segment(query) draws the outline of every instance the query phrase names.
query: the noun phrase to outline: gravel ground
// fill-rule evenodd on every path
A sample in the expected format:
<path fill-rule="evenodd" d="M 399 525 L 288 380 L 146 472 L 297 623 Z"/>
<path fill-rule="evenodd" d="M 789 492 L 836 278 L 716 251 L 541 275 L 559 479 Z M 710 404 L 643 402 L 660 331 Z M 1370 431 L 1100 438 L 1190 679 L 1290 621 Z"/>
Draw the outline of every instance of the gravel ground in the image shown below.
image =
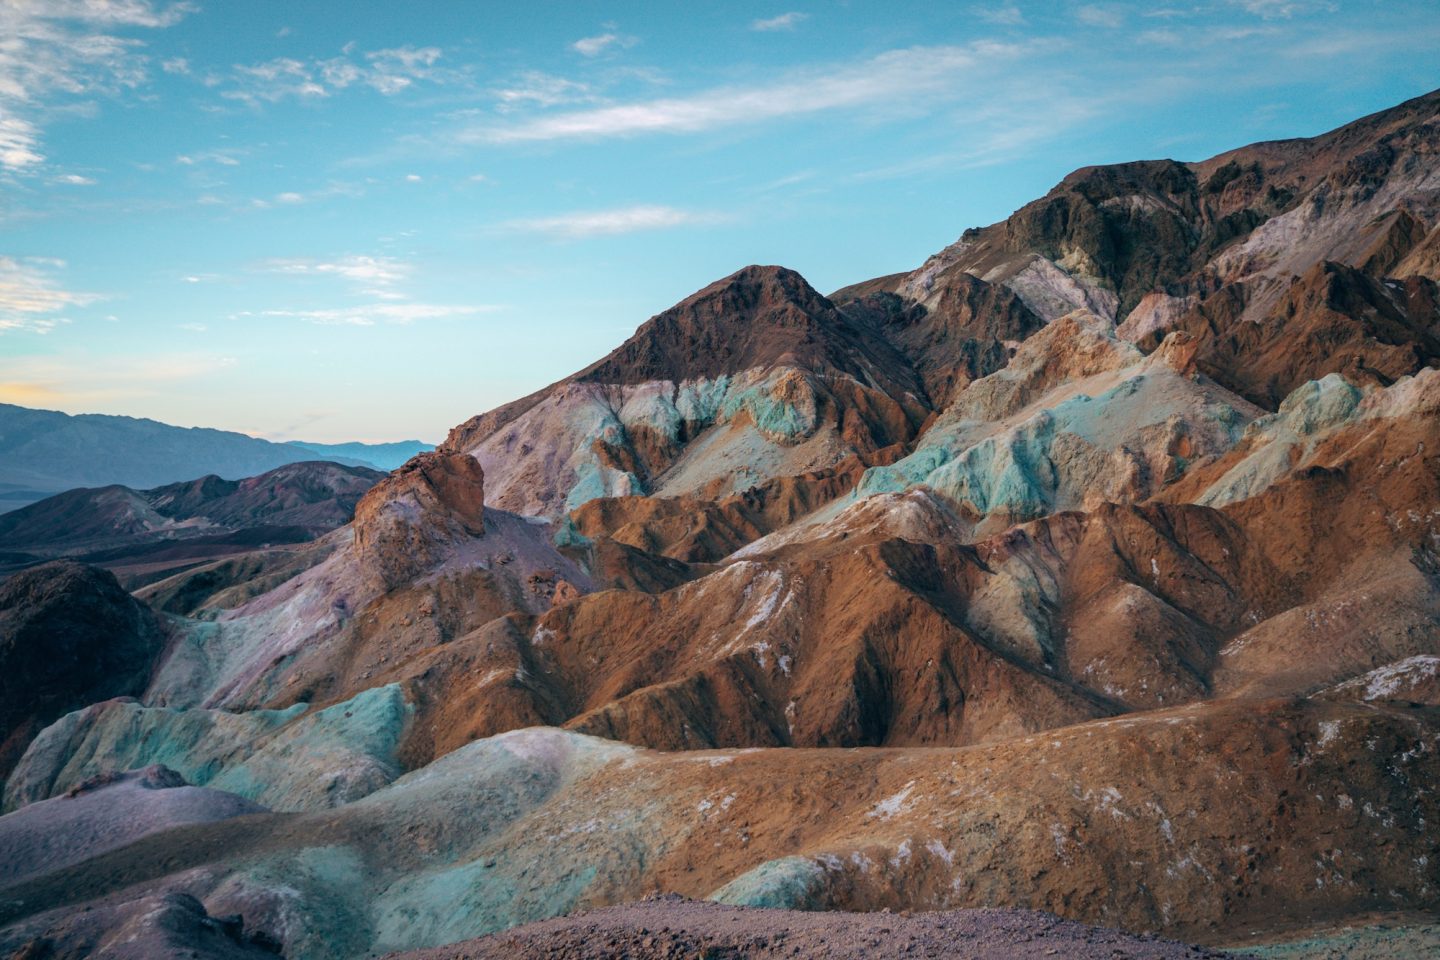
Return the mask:
<path fill-rule="evenodd" d="M 1397 924 L 1385 923 L 1353 927 L 1289 941 L 1250 948 L 1254 955 L 1265 960 L 1434 960 L 1440 956 L 1440 923 L 1419 923 Z"/>
<path fill-rule="evenodd" d="M 394 955 L 405 960 L 513 960 L 524 958 L 567 960 L 702 958 L 709 960 L 737 958 L 935 958 L 942 960 L 1021 960 L 1056 957 L 1077 960 L 1193 960 L 1234 957 L 1204 948 L 1066 921 L 1045 913 L 1010 910 L 968 910 L 912 914 L 807 912 L 735 907 L 677 897 L 664 897 L 536 923 L 447 947 Z"/>

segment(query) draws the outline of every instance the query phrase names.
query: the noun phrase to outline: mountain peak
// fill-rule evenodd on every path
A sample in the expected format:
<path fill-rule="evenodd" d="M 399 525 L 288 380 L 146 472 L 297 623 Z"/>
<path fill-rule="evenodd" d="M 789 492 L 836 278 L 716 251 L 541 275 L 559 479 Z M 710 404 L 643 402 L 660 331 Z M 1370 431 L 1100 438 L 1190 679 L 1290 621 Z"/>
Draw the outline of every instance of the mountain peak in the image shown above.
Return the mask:
<path fill-rule="evenodd" d="M 630 384 L 656 380 L 683 380 L 714 377 L 773 364 L 784 357 L 793 356 L 799 365 L 808 366 L 819 360 L 824 350 L 825 328 L 845 327 L 846 321 L 799 273 L 784 267 L 751 265 L 707 286 L 644 323 L 629 340 L 609 356 L 576 376 L 579 381 Z"/>

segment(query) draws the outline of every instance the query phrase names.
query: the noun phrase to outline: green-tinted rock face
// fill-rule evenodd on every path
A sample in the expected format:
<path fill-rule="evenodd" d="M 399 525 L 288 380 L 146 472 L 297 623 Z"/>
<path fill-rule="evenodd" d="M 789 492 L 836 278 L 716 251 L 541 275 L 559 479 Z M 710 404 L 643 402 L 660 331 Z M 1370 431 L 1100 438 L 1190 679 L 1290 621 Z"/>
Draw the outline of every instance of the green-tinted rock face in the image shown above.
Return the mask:
<path fill-rule="evenodd" d="M 1015 520 L 1036 518 L 1058 510 L 1081 508 L 1096 495 L 1111 499 L 1140 499 L 1182 475 L 1195 458 L 1172 454 L 1175 440 L 1183 436 L 1196 454 L 1222 453 L 1239 440 L 1249 414 L 1164 368 L 1141 369 L 1092 395 L 1079 393 L 1000 422 L 961 420 L 937 425 L 914 453 L 892 465 L 868 469 L 858 488 L 859 496 L 900 492 L 922 485 L 980 514 L 1000 514 Z"/>
<path fill-rule="evenodd" d="M 1217 507 L 1248 498 L 1268 486 L 1291 469 L 1297 458 L 1309 453 L 1319 435 L 1358 417 L 1364 394 L 1338 374 L 1330 374 L 1319 380 L 1307 382 L 1287 396 L 1276 413 L 1255 419 L 1244 433 L 1252 452 L 1209 488 L 1196 502 Z"/>
<path fill-rule="evenodd" d="M 548 846 L 542 838 L 509 834 L 515 824 L 534 814 L 572 783 L 611 762 L 635 756 L 633 747 L 545 728 L 518 731 L 472 743 L 348 806 L 343 815 L 363 841 L 260 854 L 240 864 L 206 900 L 217 912 L 267 918 L 270 926 L 286 929 L 287 956 L 324 960 L 439 945 L 568 912 L 578 904 L 600 875 L 595 864 L 535 855 L 535 849 Z M 610 831 L 594 823 L 575 823 L 560 840 L 573 848 L 593 833 L 599 845 L 633 845 L 650 832 L 638 815 Z"/>
<path fill-rule="evenodd" d="M 366 795 L 394 780 L 402 771 L 395 757 L 410 711 L 397 684 L 366 690 L 351 700 L 306 716 L 303 703 L 285 710 L 262 710 L 239 714 L 213 710 L 154 708 L 131 702 L 109 701 L 68 715 L 41 733 L 8 782 L 5 797 L 7 810 L 56 795 L 97 774 L 129 770 L 162 762 L 194 784 L 232 792 L 276 810 L 313 810 L 336 806 Z"/>
<path fill-rule="evenodd" d="M 805 857 L 792 856 L 766 862 L 733 880 L 714 892 L 708 899 L 732 905 L 790 909 L 805 909 L 813 906 L 825 884 L 825 869 L 813 860 Z"/>
<path fill-rule="evenodd" d="M 1353 416 L 1363 396 L 1362 392 L 1337 373 L 1331 373 L 1321 379 L 1303 384 L 1285 398 L 1273 419 L 1281 421 L 1297 434 L 1312 434 L 1321 429 L 1335 426 Z M 1272 417 L 1256 421 L 1257 429 L 1265 429 Z"/>

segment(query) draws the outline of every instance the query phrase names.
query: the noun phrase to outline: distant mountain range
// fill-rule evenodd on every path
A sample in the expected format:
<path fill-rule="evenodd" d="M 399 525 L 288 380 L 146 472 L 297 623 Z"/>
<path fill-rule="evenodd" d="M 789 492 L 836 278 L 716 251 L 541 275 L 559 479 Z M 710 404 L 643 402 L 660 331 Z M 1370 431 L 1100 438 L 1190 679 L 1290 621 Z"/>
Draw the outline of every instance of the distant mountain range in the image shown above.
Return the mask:
<path fill-rule="evenodd" d="M 119 485 L 69 490 L 0 515 L 0 577 L 51 559 L 69 558 L 109 569 L 127 589 L 138 589 L 182 571 L 204 568 L 179 599 L 166 596 L 156 605 L 165 610 L 180 602 L 198 602 L 228 585 L 229 573 L 221 558 L 250 554 L 241 569 L 248 578 L 274 566 L 297 570 L 327 554 L 306 545 L 350 521 L 359 498 L 386 475 L 374 469 L 308 460 L 283 466 L 254 477 L 232 482 L 213 475 L 141 491 Z"/>
<path fill-rule="evenodd" d="M 393 470 L 417 454 L 434 449 L 434 445 L 415 440 L 371 444 L 359 442 L 329 444 L 300 441 L 289 441 L 286 445 L 298 447 L 333 462 L 363 465 L 386 471 Z"/>
<path fill-rule="evenodd" d="M 14 509 L 68 489 L 118 484 L 137 489 L 147 489 L 207 475 L 233 480 L 254 476 L 286 464 L 321 458 L 346 465 L 389 471 L 430 446 L 418 441 L 376 444 L 350 443 L 338 444 L 278 443 L 224 430 L 178 427 L 147 419 L 95 414 L 76 415 L 0 403 L 0 512 Z"/>

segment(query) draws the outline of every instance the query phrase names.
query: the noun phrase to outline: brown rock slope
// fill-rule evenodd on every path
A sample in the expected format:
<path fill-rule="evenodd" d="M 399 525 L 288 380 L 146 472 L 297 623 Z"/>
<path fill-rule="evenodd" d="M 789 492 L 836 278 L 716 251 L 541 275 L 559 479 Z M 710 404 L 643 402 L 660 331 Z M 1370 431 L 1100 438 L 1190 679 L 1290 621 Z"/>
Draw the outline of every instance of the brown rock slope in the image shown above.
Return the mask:
<path fill-rule="evenodd" d="M 834 296 L 843 309 L 864 311 L 886 292 L 899 296 L 890 313 L 903 316 L 913 303 L 933 311 L 947 301 L 972 299 L 977 280 L 1012 291 L 1032 312 L 1047 320 L 1082 307 L 1118 322 L 1123 336 L 1153 346 L 1171 329 L 1184 329 L 1201 338 L 1200 369 L 1248 398 L 1272 405 L 1301 382 L 1338 371 L 1383 384 L 1437 361 L 1434 255 L 1440 200 L 1434 169 L 1440 138 L 1438 91 L 1316 137 L 1251 145 L 1202 162 L 1153 161 L 1078 169 L 1048 194 L 992 227 L 970 230 L 915 271 L 847 288 Z"/>
<path fill-rule="evenodd" d="M 714 571 L 658 594 L 609 590 L 571 600 L 530 621 L 510 620 L 490 668 L 505 673 L 510 692 L 535 704 L 531 714 L 587 732 L 666 749 L 751 745 L 963 744 L 1039 730 L 1126 710 L 1147 709 L 1229 694 L 1305 694 L 1409 656 L 1440 653 L 1440 566 L 1434 554 L 1440 470 L 1426 441 L 1440 433 L 1440 376 L 1427 374 L 1373 395 L 1333 423 L 1314 423 L 1309 453 L 1285 452 L 1278 432 L 1301 408 L 1262 421 L 1233 452 L 1203 465 L 1167 494 L 1175 503 L 1102 504 L 1089 511 L 1053 514 L 968 544 L 968 521 L 926 491 L 865 498 L 820 523 L 792 527 L 753 542 Z M 576 513 L 585 530 L 613 512 L 635 517 L 617 530 L 649 549 L 670 519 L 688 530 L 707 514 L 678 502 L 596 501 Z M 1254 496 L 1212 506 L 1183 502 L 1239 482 L 1256 458 L 1282 458 Z M 481 700 L 471 716 L 495 716 Z"/>
<path fill-rule="evenodd" d="M 1437 816 L 1437 719 L 1432 709 L 1281 701 L 1221 701 L 1084 724 L 980 747 L 915 750 L 765 750 L 730 753 L 651 753 L 554 730 L 527 730 L 473 743 L 357 803 L 313 814 L 253 816 L 173 830 L 9 888 L 0 904 L 0 949 L 11 949 L 90 914 L 162 892 L 190 893 L 216 915 L 241 914 L 247 927 L 280 941 L 287 956 L 330 958 L 448 943 L 557 914 L 631 900 L 658 890 L 746 905 L 848 910 L 951 909 L 1003 905 L 1052 912 L 1082 921 L 1206 940 L 1257 931 L 1278 932 L 1341 916 L 1398 908 L 1436 909 L 1439 879 L 1430 826 Z"/>
<path fill-rule="evenodd" d="M 1401 281 L 1385 279 L 1342 264 L 1324 261 L 1297 277 L 1274 306 L 1256 322 L 1243 319 L 1249 305 L 1242 287 L 1225 288 L 1176 320 L 1169 330 L 1184 330 L 1203 344 L 1197 361 L 1200 369 L 1256 402 L 1272 408 L 1304 382 L 1335 371 L 1354 383 L 1387 385 L 1440 359 L 1440 288 L 1431 280 L 1413 275 Z M 1139 340 L 1142 347 L 1154 349 L 1163 333 L 1155 330 Z"/>
<path fill-rule="evenodd" d="M 473 457 L 435 452 L 418 455 L 389 475 L 357 504 L 354 527 L 354 548 L 360 563 L 371 568 L 387 588 L 396 586 L 433 567 L 439 558 L 437 550 L 459 536 L 484 534 L 484 473 Z"/>

